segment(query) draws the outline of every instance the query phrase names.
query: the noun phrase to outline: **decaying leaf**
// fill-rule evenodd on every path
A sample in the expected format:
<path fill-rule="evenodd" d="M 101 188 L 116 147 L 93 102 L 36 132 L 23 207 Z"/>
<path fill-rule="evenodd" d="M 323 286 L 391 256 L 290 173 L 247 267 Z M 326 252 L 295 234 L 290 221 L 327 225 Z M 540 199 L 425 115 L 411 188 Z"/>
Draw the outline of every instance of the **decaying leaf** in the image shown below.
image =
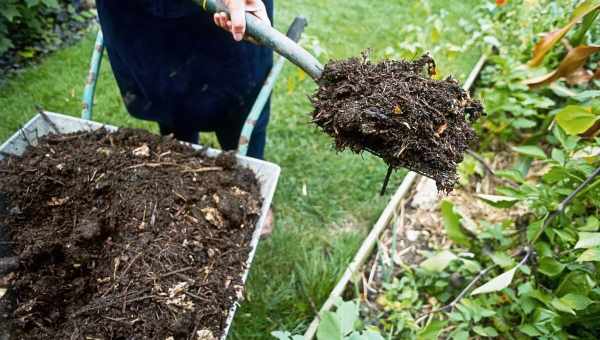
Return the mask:
<path fill-rule="evenodd" d="M 582 85 L 588 83 L 592 78 L 593 80 L 593 73 L 585 68 L 581 67 L 569 75 L 565 78 L 567 83 L 570 85 Z"/>
<path fill-rule="evenodd" d="M 600 45 L 581 45 L 570 50 L 555 70 L 545 75 L 529 79 L 523 82 L 531 87 L 541 86 L 552 82 L 562 77 L 567 77 L 575 72 L 583 66 L 590 55 L 596 52 L 600 51 Z"/>
<path fill-rule="evenodd" d="M 534 67 L 539 66 L 548 52 L 586 15 L 591 12 L 600 8 L 600 2 L 590 1 L 589 0 L 584 2 L 575 9 L 567 25 L 557 30 L 548 33 L 534 46 L 533 57 L 528 63 L 529 66 Z"/>
<path fill-rule="evenodd" d="M 47 203 L 48 206 L 60 206 L 66 203 L 69 199 L 69 197 L 60 198 L 56 197 L 52 197 Z"/>
<path fill-rule="evenodd" d="M 202 330 L 198 330 L 196 333 L 196 340 L 217 340 L 217 339 L 210 330 L 204 329 Z"/>
<path fill-rule="evenodd" d="M 139 147 L 133 150 L 132 152 L 134 156 L 138 157 L 142 157 L 144 158 L 150 156 L 150 149 L 147 144 L 144 144 Z"/>
<path fill-rule="evenodd" d="M 201 210 L 204 214 L 205 219 L 212 224 L 218 227 L 223 227 L 224 225 L 224 220 L 221 214 L 217 209 L 209 207 L 201 209 Z"/>

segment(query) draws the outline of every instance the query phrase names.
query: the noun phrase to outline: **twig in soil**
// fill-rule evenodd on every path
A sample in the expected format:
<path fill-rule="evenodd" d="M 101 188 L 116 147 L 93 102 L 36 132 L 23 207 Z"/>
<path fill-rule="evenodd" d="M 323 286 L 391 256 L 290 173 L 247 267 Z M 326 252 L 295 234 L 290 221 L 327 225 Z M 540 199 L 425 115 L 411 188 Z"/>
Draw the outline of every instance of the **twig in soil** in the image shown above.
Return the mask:
<path fill-rule="evenodd" d="M 44 111 L 40 106 L 36 106 L 38 112 L 42 118 L 51 128 L 57 134 L 61 133 L 60 132 L 58 128 L 54 122 L 48 117 Z"/>
<path fill-rule="evenodd" d="M 537 235 L 541 235 L 548 226 L 552 220 L 558 216 L 563 213 L 566 208 L 572 201 L 576 196 L 579 193 L 587 186 L 592 182 L 592 180 L 600 174 L 600 166 L 599 166 L 572 192 L 559 204 L 558 208 L 549 215 L 544 222 L 542 227 L 540 231 L 539 231 Z M 531 243 L 535 242 L 534 238 Z"/>
<path fill-rule="evenodd" d="M 161 162 L 157 163 L 142 163 L 126 167 L 125 170 L 132 169 L 143 167 L 151 167 L 170 166 L 176 166 L 181 167 L 181 165 L 176 163 L 170 162 Z"/>
<path fill-rule="evenodd" d="M 137 253 L 127 266 L 121 274 L 120 277 L 126 276 L 125 275 L 133 264 L 142 254 L 142 252 Z"/>
<path fill-rule="evenodd" d="M 181 172 L 186 173 L 194 173 L 212 171 L 221 171 L 222 169 L 222 167 L 204 167 L 200 168 L 192 169 L 187 169 Z"/>
<path fill-rule="evenodd" d="M 467 149 L 466 152 L 480 163 L 484 168 L 485 172 L 492 176 L 496 176 L 495 173 L 487 163 L 484 158 L 471 149 Z"/>
<path fill-rule="evenodd" d="M 160 275 L 161 278 L 170 276 L 171 275 L 184 272 L 190 270 L 194 268 L 190 266 L 191 267 L 186 267 L 179 269 L 163 274 Z"/>
<path fill-rule="evenodd" d="M 198 295 L 191 293 L 187 291 L 185 291 L 184 294 L 189 296 L 200 301 L 210 303 L 211 301 L 210 299 L 204 298 Z"/>

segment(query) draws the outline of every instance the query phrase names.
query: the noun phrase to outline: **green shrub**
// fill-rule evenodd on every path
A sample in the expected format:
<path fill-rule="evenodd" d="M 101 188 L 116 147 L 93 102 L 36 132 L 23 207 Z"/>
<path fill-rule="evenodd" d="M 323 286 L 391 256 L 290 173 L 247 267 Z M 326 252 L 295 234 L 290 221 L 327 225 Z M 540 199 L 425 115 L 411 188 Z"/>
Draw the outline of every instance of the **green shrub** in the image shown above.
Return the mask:
<path fill-rule="evenodd" d="M 71 22 L 84 22 L 84 17 L 80 16 L 72 5 L 70 0 L 1 0 L 0 5 L 0 56 L 10 50 L 18 51 L 19 57 L 30 58 L 40 52 L 44 52 L 50 47 L 57 46 L 64 38 L 65 31 L 72 31 Z M 63 29 L 56 29 L 66 25 Z"/>

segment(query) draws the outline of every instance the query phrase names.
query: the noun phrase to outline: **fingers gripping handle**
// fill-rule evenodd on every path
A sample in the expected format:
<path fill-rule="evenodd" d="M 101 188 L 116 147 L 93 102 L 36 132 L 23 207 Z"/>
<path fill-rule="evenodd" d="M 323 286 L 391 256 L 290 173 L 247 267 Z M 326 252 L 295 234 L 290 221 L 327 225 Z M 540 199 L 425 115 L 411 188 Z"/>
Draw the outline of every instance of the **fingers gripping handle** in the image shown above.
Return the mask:
<path fill-rule="evenodd" d="M 316 80 L 321 76 L 323 68 L 317 59 L 287 36 L 267 25 L 251 14 L 246 13 L 246 32 L 259 43 L 272 49 L 299 67 Z M 195 0 L 201 3 L 202 7 L 210 13 L 224 12 L 228 13 L 227 7 L 223 4 L 221 0 Z M 304 20 L 304 25 L 306 24 L 306 20 Z M 301 20 L 298 25 L 302 24 Z"/>

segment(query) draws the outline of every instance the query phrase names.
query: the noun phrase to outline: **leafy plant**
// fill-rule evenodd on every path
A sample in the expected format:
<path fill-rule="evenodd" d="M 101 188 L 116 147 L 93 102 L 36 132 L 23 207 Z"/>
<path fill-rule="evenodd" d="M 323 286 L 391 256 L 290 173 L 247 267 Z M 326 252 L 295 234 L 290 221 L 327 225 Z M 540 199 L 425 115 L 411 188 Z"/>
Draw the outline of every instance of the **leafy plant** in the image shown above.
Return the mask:
<path fill-rule="evenodd" d="M 327 311 L 321 314 L 319 326 L 317 330 L 317 339 L 322 340 L 384 340 L 378 332 L 370 329 L 366 330 L 360 325 L 359 318 L 359 304 L 355 301 L 344 301 L 340 299 L 335 304 L 336 308 L 335 311 Z M 300 335 L 293 335 L 286 331 L 276 331 L 271 334 L 279 340 L 300 340 L 305 338 Z"/>
<path fill-rule="evenodd" d="M 11 50 L 15 51 L 17 56 L 23 59 L 30 59 L 59 43 L 64 37 L 60 36 L 65 32 L 74 30 L 70 22 L 82 22 L 92 15 L 86 12 L 80 13 L 72 6 L 72 1 L 66 0 L 2 0 L 0 4 L 0 56 Z M 62 25 L 66 26 L 59 30 L 54 29 Z"/>

